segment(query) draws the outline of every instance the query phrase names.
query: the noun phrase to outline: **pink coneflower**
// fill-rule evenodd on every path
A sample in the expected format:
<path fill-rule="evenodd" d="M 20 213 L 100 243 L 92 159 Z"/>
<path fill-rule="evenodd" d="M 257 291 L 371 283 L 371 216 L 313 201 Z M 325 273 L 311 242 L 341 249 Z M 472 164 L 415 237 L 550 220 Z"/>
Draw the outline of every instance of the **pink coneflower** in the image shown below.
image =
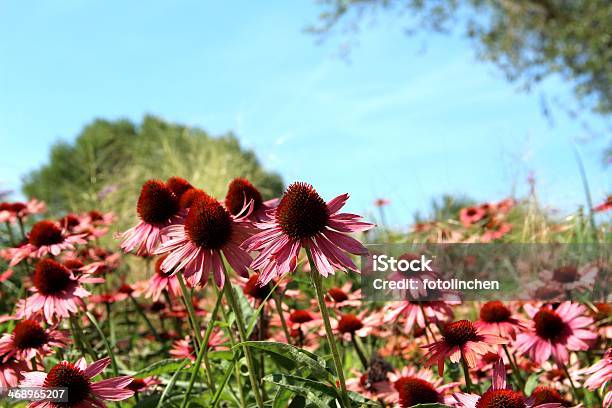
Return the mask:
<path fill-rule="evenodd" d="M 593 289 L 599 270 L 597 266 L 593 264 L 587 264 L 581 267 L 580 268 L 574 265 L 569 264 L 560 266 L 552 270 L 546 269 L 540 272 L 539 275 L 540 280 L 545 286 L 557 288 L 564 291 L 580 289 L 584 288 Z"/>
<path fill-rule="evenodd" d="M 16 387 L 23 378 L 22 372 L 29 370 L 27 363 L 24 361 L 19 361 L 14 359 L 10 359 L 4 362 L 0 358 L 0 387 L 5 388 Z"/>
<path fill-rule="evenodd" d="M 500 301 L 491 301 L 484 304 L 480 309 L 480 320 L 475 323 L 485 331 L 495 333 L 504 338 L 515 340 L 517 331 L 520 330 L 526 329 L 526 323 L 520 316 L 514 315 L 511 310 Z"/>
<path fill-rule="evenodd" d="M 390 199 L 380 198 L 374 201 L 374 206 L 379 207 L 381 207 L 386 206 L 390 204 Z"/>
<path fill-rule="evenodd" d="M 350 340 L 352 336 L 365 337 L 371 334 L 380 323 L 380 320 L 377 313 L 370 316 L 366 316 L 369 311 L 365 310 L 357 315 L 350 313 L 345 313 L 340 316 L 338 320 L 332 321 L 332 327 L 346 340 Z"/>
<path fill-rule="evenodd" d="M 386 307 L 384 321 L 386 323 L 403 319 L 404 332 L 409 334 L 415 324 L 421 328 L 425 328 L 427 324 L 445 321 L 453 316 L 452 308 L 445 302 L 441 301 L 422 302 L 406 301 L 396 302 Z"/>
<path fill-rule="evenodd" d="M 149 390 L 155 388 L 155 386 L 161 384 L 161 381 L 160 381 L 154 377 L 148 377 L 144 378 L 133 378 L 133 380 L 126 388 L 135 392 L 136 393 L 141 393 Z"/>
<path fill-rule="evenodd" d="M 76 313 L 83 304 L 82 298 L 89 296 L 89 292 L 80 285 L 84 283 L 100 283 L 105 281 L 101 278 L 75 277 L 69 269 L 52 259 L 44 258 L 37 262 L 33 278 L 34 287 L 30 289 L 34 294 L 18 303 L 17 315 L 19 318 L 31 316 L 39 312 L 43 312 L 47 322 L 52 323 L 55 317 L 59 319 L 65 317 L 69 317 L 70 313 Z"/>
<path fill-rule="evenodd" d="M 197 197 L 196 201 L 192 204 L 183 224 L 172 225 L 164 229 L 163 234 L 169 238 L 161 244 L 155 254 L 169 254 L 160 266 L 164 272 L 184 270 L 184 275 L 192 286 L 206 284 L 211 270 L 218 286 L 223 288 L 225 280 L 223 265 L 222 254 L 235 271 L 244 277 L 248 277 L 248 267 L 252 260 L 248 253 L 239 246 L 250 234 L 250 226 L 246 219 L 249 214 L 248 207 L 238 216 L 231 215 L 216 199 L 206 195 Z"/>
<path fill-rule="evenodd" d="M 507 234 L 512 230 L 512 224 L 505 222 L 495 220 L 491 220 L 486 226 L 486 231 L 482 235 L 481 242 L 489 242 L 503 238 Z"/>
<path fill-rule="evenodd" d="M 46 211 L 46 207 L 45 203 L 34 199 L 32 199 L 25 203 L 21 202 L 10 203 L 6 202 L 0 203 L 0 222 L 13 222 L 19 219 L 23 219 L 30 215 L 39 214 Z"/>
<path fill-rule="evenodd" d="M 163 291 L 167 291 L 175 296 L 179 296 L 181 293 L 180 285 L 175 274 L 164 272 L 161 268 L 161 264 L 166 258 L 166 256 L 162 256 L 157 259 L 155 263 L 155 274 L 149 279 L 149 283 L 145 292 L 145 297 L 151 297 L 155 302 L 159 299 Z"/>
<path fill-rule="evenodd" d="M 138 255 L 143 255 L 152 253 L 162 240 L 161 234 L 161 230 L 179 219 L 179 200 L 175 193 L 164 183 L 159 180 L 149 180 L 143 185 L 137 205 L 137 211 L 141 220 L 137 225 L 126 231 L 122 234 L 123 240 L 120 247 L 127 253 L 135 249 Z"/>
<path fill-rule="evenodd" d="M 474 206 L 470 207 L 462 208 L 460 211 L 459 217 L 462 224 L 466 227 L 470 227 L 470 226 L 484 218 L 486 214 L 485 210 L 479 206 Z"/>
<path fill-rule="evenodd" d="M 4 355 L 3 362 L 6 362 L 12 358 L 22 361 L 29 361 L 35 357 L 44 357 L 53 354 L 53 347 L 62 347 L 69 343 L 69 336 L 65 331 L 57 330 L 53 328 L 44 328 L 35 320 L 27 319 L 18 322 L 11 333 L 5 333 L 0 339 L 0 355 Z"/>
<path fill-rule="evenodd" d="M 485 393 L 480 396 L 475 394 L 455 393 L 454 396 L 458 407 L 465 408 L 558 408 L 563 406 L 558 403 L 553 403 L 535 404 L 533 398 L 525 398 L 522 392 L 514 391 L 508 387 L 506 380 L 506 371 L 503 362 L 499 360 L 494 369 L 491 387 Z"/>
<path fill-rule="evenodd" d="M 187 358 L 191 360 L 191 361 L 195 361 L 196 357 L 192 343 L 192 339 L 191 336 L 186 336 L 184 339 L 175 340 L 172 344 L 171 350 L 169 351 L 170 355 L 176 358 Z M 215 328 L 212 332 L 209 339 L 208 346 L 210 348 L 218 347 L 224 344 L 226 340 L 223 332 L 219 328 Z M 204 332 L 202 332 L 202 337 L 204 337 Z"/>
<path fill-rule="evenodd" d="M 55 256 L 59 255 L 61 251 L 69 249 L 70 250 L 74 249 L 74 244 L 86 244 L 83 235 L 69 235 L 61 229 L 59 225 L 52 221 L 48 220 L 45 220 L 35 223 L 28 235 L 28 242 L 16 249 L 9 265 L 13 266 L 17 264 L 27 257 L 41 258 L 49 254 Z"/>
<path fill-rule="evenodd" d="M 411 407 L 418 404 L 443 403 L 453 403 L 453 397 L 445 395 L 448 390 L 460 384 L 456 383 L 443 384 L 443 378 L 434 379 L 431 371 L 423 369 L 418 370 L 413 367 L 404 367 L 400 372 L 391 374 L 390 377 L 397 392 L 397 398 L 395 402 L 399 403 L 401 408 Z"/>
<path fill-rule="evenodd" d="M 67 361 L 62 361 L 52 367 L 48 373 L 36 371 L 23 373 L 24 378 L 20 383 L 20 387 L 47 388 L 67 388 L 67 394 L 68 402 L 37 401 L 29 403 L 28 408 L 42 407 L 51 408 L 72 407 L 76 408 L 97 407 L 106 407 L 104 401 L 122 401 L 134 395 L 134 391 L 127 388 L 132 381 L 132 377 L 126 376 L 111 378 L 93 382 L 92 379 L 103 371 L 110 363 L 110 358 L 105 358 L 88 365 L 83 357 L 74 364 Z"/>
<path fill-rule="evenodd" d="M 549 387 L 541 386 L 537 386 L 532 392 L 530 396 L 530 400 L 534 406 L 540 406 L 543 404 L 547 404 L 554 403 L 559 404 L 564 407 L 569 407 L 574 405 L 572 403 L 564 399 L 556 389 Z"/>
<path fill-rule="evenodd" d="M 268 221 L 270 217 L 266 214 L 269 209 L 274 208 L 279 199 L 274 199 L 267 201 L 263 201 L 261 194 L 246 178 L 235 178 L 229 185 L 227 193 L 224 201 L 225 207 L 231 214 L 235 216 L 239 214 L 246 205 L 252 200 L 253 205 L 253 209 L 250 216 L 251 219 L 259 221 Z"/>
<path fill-rule="evenodd" d="M 612 195 L 609 195 L 604 202 L 598 205 L 593 208 L 593 211 L 598 212 L 604 212 L 612 209 Z"/>
<path fill-rule="evenodd" d="M 566 364 L 569 360 L 569 351 L 588 350 L 590 341 L 597 339 L 597 334 L 588 328 L 593 322 L 592 318 L 585 316 L 586 308 L 582 305 L 568 301 L 561 303 L 555 310 L 550 306 L 544 306 L 539 309 L 527 304 L 523 307 L 532 320 L 530 330 L 518 335 L 515 346 L 519 354 L 528 352 L 533 360 L 540 364 L 544 363 L 551 355 L 558 364 Z"/>
<path fill-rule="evenodd" d="M 357 378 L 348 379 L 346 383 L 348 389 L 364 396 L 369 399 L 376 401 L 383 401 L 389 403 L 396 402 L 397 398 L 393 398 L 397 393 L 388 377 L 389 372 L 393 371 L 393 367 L 387 362 L 376 354 L 371 360 L 365 373 L 361 374 L 357 372 Z"/>
<path fill-rule="evenodd" d="M 243 293 L 248 296 L 258 301 L 262 301 L 266 299 L 270 295 L 272 288 L 270 284 L 261 286 L 258 284 L 259 278 L 259 274 L 255 273 L 249 277 L 247 281 L 243 283 Z"/>
<path fill-rule="evenodd" d="M 357 215 L 339 212 L 349 198 L 348 194 L 343 194 L 326 203 L 310 184 L 297 182 L 290 185 L 280 201 L 278 207 L 271 211 L 271 220 L 257 224 L 263 231 L 247 240 L 244 244 L 249 250 L 256 250 L 261 252 L 251 265 L 254 270 L 261 270 L 261 284 L 266 284 L 274 278 L 296 270 L 299 251 L 302 247 L 309 248 L 319 273 L 324 276 L 332 275 L 336 269 L 357 271 L 356 267 L 345 252 L 359 255 L 367 253 L 366 248 L 359 242 L 345 234 L 370 229 L 374 225 L 360 221 L 361 217 Z"/>
<path fill-rule="evenodd" d="M 188 181 L 180 177 L 174 176 L 169 178 L 166 182 L 166 186 L 174 193 L 179 200 L 180 200 L 185 193 L 194 188 Z"/>
<path fill-rule="evenodd" d="M 483 355 L 489 352 L 496 352 L 498 345 L 507 343 L 507 340 L 493 334 L 485 332 L 476 325 L 467 320 L 459 320 L 454 322 L 448 323 L 443 327 L 442 334 L 442 340 L 421 347 L 428 349 L 427 353 L 424 358 L 426 358 L 425 366 L 427 367 L 437 363 L 439 376 L 442 376 L 444 369 L 445 358 L 449 357 L 451 362 L 457 363 L 463 358 L 468 366 L 472 368 L 476 366 L 476 362 L 477 355 Z"/>
<path fill-rule="evenodd" d="M 357 307 L 361 305 L 361 289 L 352 290 L 352 285 L 349 281 L 341 287 L 333 287 L 328 289 L 326 293 L 326 300 L 329 305 L 337 308 L 350 307 Z"/>
<path fill-rule="evenodd" d="M 584 386 L 591 390 L 594 390 L 600 387 L 605 387 L 608 382 L 612 381 L 612 349 L 608 349 L 602 359 L 590 367 L 581 372 L 590 376 L 584 381 Z M 612 390 L 606 394 L 605 398 L 607 401 L 606 407 L 612 405 Z"/>

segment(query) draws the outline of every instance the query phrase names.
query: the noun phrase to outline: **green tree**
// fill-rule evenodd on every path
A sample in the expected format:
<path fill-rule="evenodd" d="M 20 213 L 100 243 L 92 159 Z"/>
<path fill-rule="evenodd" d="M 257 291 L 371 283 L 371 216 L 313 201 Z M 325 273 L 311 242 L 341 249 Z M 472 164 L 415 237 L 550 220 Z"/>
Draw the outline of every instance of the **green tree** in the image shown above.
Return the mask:
<path fill-rule="evenodd" d="M 86 211 L 94 208 L 105 211 L 114 211 L 119 217 L 118 229 L 134 223 L 136 216 L 135 206 L 142 183 L 151 178 L 165 179 L 174 175 L 186 178 L 194 185 L 219 198 L 224 198 L 228 182 L 235 177 L 247 177 L 261 190 L 264 197 L 273 197 L 282 193 L 283 183 L 278 175 L 264 170 L 252 151 L 242 149 L 236 137 L 231 134 L 211 138 L 204 130 L 166 122 L 156 117 L 146 116 L 139 126 L 125 120 L 112 121 L 97 120 L 85 127 L 73 143 L 59 142 L 52 147 L 49 162 L 25 177 L 23 191 L 27 196 L 39 198 L 46 201 L 52 214 L 58 215 L 68 211 Z"/>
<path fill-rule="evenodd" d="M 603 114 L 612 112 L 612 3 L 607 0 L 321 0 L 324 10 L 320 15 L 320 24 L 310 29 L 321 34 L 329 33 L 343 20 L 351 27 L 358 27 L 357 21 L 365 16 L 381 12 L 395 12 L 408 17 L 411 31 L 420 27 L 444 32 L 454 24 L 461 24 L 469 37 L 474 39 L 481 57 L 498 65 L 511 81 L 520 81 L 529 87 L 556 72 L 573 83 L 575 92 L 581 104 Z"/>

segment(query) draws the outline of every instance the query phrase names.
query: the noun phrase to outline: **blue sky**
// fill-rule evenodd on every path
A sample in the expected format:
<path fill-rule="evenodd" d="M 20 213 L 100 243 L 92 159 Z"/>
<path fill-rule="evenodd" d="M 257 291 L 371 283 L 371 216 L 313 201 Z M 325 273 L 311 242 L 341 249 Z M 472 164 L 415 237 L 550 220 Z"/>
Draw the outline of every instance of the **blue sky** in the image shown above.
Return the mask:
<path fill-rule="evenodd" d="M 322 44 L 303 30 L 321 11 L 314 2 L 209 2 L 203 1 L 95 2 L 67 1 L 1 2 L 0 23 L 0 179 L 3 188 L 18 189 L 22 175 L 46 161 L 50 145 L 59 139 L 72 140 L 84 125 L 97 117 L 139 120 L 148 112 L 173 121 L 201 127 L 212 134 L 234 131 L 246 147 L 254 149 L 265 166 L 280 173 L 286 182 L 301 180 L 312 182 L 325 199 L 346 191 L 352 194 L 350 209 L 363 212 L 372 211 L 372 201 L 380 196 L 391 200 L 390 217 L 397 224 L 409 223 L 415 210 L 427 210 L 431 198 L 446 193 L 464 193 L 481 200 L 499 200 L 513 191 L 525 192 L 528 172 L 535 173 L 542 202 L 567 214 L 585 201 L 571 145 L 576 144 L 584 159 L 595 202 L 601 201 L 610 188 L 610 172 L 601 165 L 602 148 L 610 142 L 610 134 L 590 134 L 579 124 L 558 111 L 552 124 L 541 113 L 539 92 L 522 93 L 491 65 L 478 62 L 469 42 L 457 36 L 406 37 L 401 19 L 389 18 L 368 25 L 354 39 L 349 62 L 337 56 L 345 37 L 333 37 Z M 548 94 L 571 101 L 570 87 L 555 78 L 543 86 Z M 607 127 L 600 118 L 585 117 L 595 130 Z"/>

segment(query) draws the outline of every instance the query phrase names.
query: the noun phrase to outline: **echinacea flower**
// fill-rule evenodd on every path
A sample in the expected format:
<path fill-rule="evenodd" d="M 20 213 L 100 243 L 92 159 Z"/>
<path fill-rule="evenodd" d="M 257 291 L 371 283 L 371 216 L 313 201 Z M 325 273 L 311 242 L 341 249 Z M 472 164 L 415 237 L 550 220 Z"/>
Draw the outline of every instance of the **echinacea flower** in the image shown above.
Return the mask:
<path fill-rule="evenodd" d="M 598 212 L 604 212 L 612 209 L 612 195 L 609 195 L 604 202 L 598 205 L 593 208 L 593 211 Z"/>
<path fill-rule="evenodd" d="M 519 316 L 513 315 L 512 311 L 500 301 L 490 301 L 481 306 L 480 311 L 480 319 L 475 323 L 485 330 L 495 333 L 502 337 L 515 340 L 517 331 L 522 330 L 527 328 L 526 322 Z"/>
<path fill-rule="evenodd" d="M 602 386 L 612 380 L 612 348 L 609 348 L 605 353 L 603 358 L 599 361 L 583 371 L 584 374 L 588 374 L 590 376 L 584 381 L 584 386 L 591 390 L 594 390 Z"/>
<path fill-rule="evenodd" d="M 462 224 L 466 227 L 468 227 L 484 218 L 486 214 L 485 210 L 479 206 L 477 207 L 474 206 L 470 207 L 462 208 L 460 211 L 459 217 Z"/>
<path fill-rule="evenodd" d="M 38 371 L 22 373 L 25 378 L 19 383 L 20 387 L 45 388 L 66 388 L 68 402 L 37 401 L 29 403 L 28 408 L 62 408 L 66 407 L 79 408 L 97 407 L 101 408 L 106 406 L 103 401 L 121 401 L 131 397 L 135 392 L 127 388 L 132 381 L 132 377 L 128 376 L 115 377 L 93 382 L 92 379 L 103 371 L 110 363 L 110 358 L 104 358 L 88 365 L 83 357 L 74 364 L 67 361 L 62 361 L 52 367 L 48 373 Z"/>
<path fill-rule="evenodd" d="M 26 319 L 17 323 L 11 333 L 5 333 L 0 339 L 0 355 L 4 355 L 1 361 L 6 362 L 12 358 L 21 361 L 29 361 L 35 357 L 44 357 L 54 353 L 53 347 L 62 347 L 69 343 L 69 335 L 64 331 L 53 328 L 43 328 L 38 321 L 31 319 Z"/>
<path fill-rule="evenodd" d="M 13 222 L 19 219 L 23 220 L 25 218 L 30 215 L 40 214 L 46 211 L 46 206 L 44 202 L 32 199 L 27 202 L 15 202 L 11 203 L 5 202 L 0 203 L 0 222 Z"/>
<path fill-rule="evenodd" d="M 588 328 L 594 323 L 592 318 L 585 316 L 586 310 L 583 305 L 568 301 L 561 303 L 555 310 L 550 306 L 544 306 L 538 309 L 528 304 L 523 307 L 532 320 L 529 330 L 518 335 L 515 346 L 519 353 L 529 353 L 530 357 L 539 364 L 544 363 L 551 355 L 558 364 L 566 364 L 569 360 L 569 351 L 588 350 L 590 341 L 597 339 L 597 334 Z"/>
<path fill-rule="evenodd" d="M 249 217 L 253 220 L 260 221 L 270 220 L 267 213 L 270 209 L 274 208 L 279 199 L 264 201 L 260 192 L 246 178 L 235 178 L 229 185 L 224 204 L 226 209 L 234 216 L 238 215 L 242 210 L 246 206 L 251 202 L 253 203 L 252 211 Z"/>
<path fill-rule="evenodd" d="M 540 406 L 547 403 L 555 403 L 559 404 L 564 407 L 569 407 L 574 405 L 572 403 L 564 399 L 556 389 L 550 387 L 542 386 L 538 386 L 531 392 L 530 398 L 534 406 Z"/>
<path fill-rule="evenodd" d="M 462 393 L 455 393 L 454 396 L 457 406 L 463 408 L 559 408 L 563 406 L 558 403 L 551 403 L 535 404 L 533 398 L 526 398 L 521 392 L 512 390 L 507 383 L 505 366 L 500 358 L 494 369 L 491 387 L 481 395 Z"/>
<path fill-rule="evenodd" d="M 442 328 L 442 339 L 421 347 L 428 349 L 427 353 L 424 358 L 426 358 L 425 366 L 427 367 L 437 363 L 440 377 L 444 371 L 444 363 L 447 356 L 452 363 L 457 363 L 463 358 L 468 366 L 472 368 L 476 366 L 476 359 L 478 355 L 483 355 L 489 352 L 496 352 L 498 345 L 507 343 L 507 341 L 497 335 L 486 332 L 478 326 L 467 320 L 459 320 L 454 322 L 448 323 Z"/>
<path fill-rule="evenodd" d="M 90 292 L 83 287 L 81 283 L 102 283 L 104 279 L 81 276 L 76 278 L 70 270 L 61 264 L 49 258 L 42 258 L 36 265 L 33 278 L 33 286 L 30 290 L 34 293 L 26 299 L 19 302 L 17 306 L 17 318 L 28 317 L 42 311 L 48 323 L 53 323 L 54 317 L 58 318 L 69 317 L 70 313 L 76 313 L 83 304 L 82 298 L 89 296 Z"/>
<path fill-rule="evenodd" d="M 589 263 L 579 267 L 570 264 L 560 266 L 552 270 L 546 269 L 541 271 L 539 274 L 540 281 L 545 285 L 555 287 L 565 292 L 570 290 L 583 289 L 593 289 L 600 269 L 594 264 Z"/>
<path fill-rule="evenodd" d="M 379 314 L 364 310 L 356 315 L 352 313 L 344 313 L 338 317 L 340 318 L 332 320 L 332 328 L 336 331 L 346 340 L 350 340 L 352 336 L 362 337 L 366 337 L 372 333 L 380 324 L 381 319 Z"/>
<path fill-rule="evenodd" d="M 171 272 L 165 272 L 161 269 L 161 265 L 167 256 L 162 256 L 157 259 L 155 263 L 155 272 L 151 278 L 149 279 L 147 287 L 144 293 L 144 297 L 151 297 L 155 302 L 159 299 L 164 289 L 175 296 L 180 295 L 181 291 L 177 276 Z"/>
<path fill-rule="evenodd" d="M 417 370 L 413 367 L 406 367 L 398 373 L 390 374 L 394 387 L 397 392 L 397 401 L 401 408 L 407 408 L 419 404 L 448 403 L 452 403 L 454 399 L 449 395 L 444 395 L 448 390 L 458 385 L 458 383 L 443 384 L 443 378 L 434 379 L 431 371 L 422 369 Z"/>
<path fill-rule="evenodd" d="M 356 378 L 348 379 L 346 383 L 349 390 L 356 392 L 372 400 L 378 401 L 382 401 L 390 403 L 394 402 L 397 393 L 393 386 L 393 382 L 389 380 L 389 373 L 393 372 L 393 367 L 389 362 L 382 358 L 378 354 L 374 354 L 369 362 L 367 370 L 363 373 L 358 373 Z"/>
<path fill-rule="evenodd" d="M 612 381 L 612 349 L 609 348 L 602 359 L 590 367 L 582 371 L 583 374 L 586 374 L 590 376 L 584 381 L 584 386 L 591 390 L 595 390 L 600 387 L 606 392 L 603 403 L 604 408 L 612 407 L 612 391 L 608 390 L 607 386 L 608 382 Z"/>
<path fill-rule="evenodd" d="M 394 302 L 385 308 L 385 315 L 383 321 L 386 323 L 400 320 L 400 318 L 404 320 L 404 332 L 409 333 L 413 328 L 415 324 L 421 328 L 425 328 L 427 324 L 439 322 L 452 318 L 453 314 L 451 307 L 446 302 L 440 301 L 423 302 L 413 301 L 402 301 L 400 302 Z"/>
<path fill-rule="evenodd" d="M 153 389 L 157 385 L 161 384 L 161 381 L 154 377 L 147 377 L 143 378 L 133 378 L 133 380 L 126 388 L 135 392 L 136 393 L 141 393 Z"/>
<path fill-rule="evenodd" d="M 246 240 L 244 244 L 250 251 L 261 251 L 251 265 L 252 270 L 260 270 L 260 284 L 265 285 L 273 279 L 295 270 L 297 266 L 297 260 L 301 247 L 310 249 L 315 264 L 320 274 L 326 277 L 338 270 L 358 270 L 346 253 L 361 255 L 367 253 L 366 247 L 346 234 L 371 229 L 373 225 L 361 221 L 361 216 L 339 212 L 349 198 L 348 194 L 341 195 L 326 203 L 310 184 L 297 182 L 289 186 L 276 208 L 270 211 L 271 220 L 257 224 L 263 231 Z"/>
<path fill-rule="evenodd" d="M 23 378 L 22 372 L 24 372 L 28 370 L 27 362 L 14 359 L 10 359 L 3 362 L 3 359 L 0 359 L 0 387 L 3 388 L 16 387 Z"/>
<path fill-rule="evenodd" d="M 135 249 L 138 255 L 151 254 L 160 243 L 162 238 L 161 234 L 161 230 L 179 219 L 179 199 L 172 189 L 163 182 L 159 180 L 149 180 L 142 187 L 137 206 L 137 210 L 140 220 L 137 225 L 127 230 L 121 235 L 123 239 L 120 247 L 126 252 L 130 252 Z"/>
<path fill-rule="evenodd" d="M 237 216 L 233 216 L 215 199 L 207 195 L 199 195 L 191 206 L 183 224 L 172 225 L 164 229 L 163 234 L 168 238 L 157 249 L 154 254 L 169 254 L 161 265 L 161 270 L 166 272 L 173 271 L 183 271 L 184 275 L 192 286 L 203 285 L 207 282 L 211 270 L 218 287 L 223 287 L 225 282 L 224 268 L 222 254 L 235 271 L 244 277 L 248 277 L 248 267 L 252 260 L 248 253 L 240 246 L 251 233 L 250 223 L 246 219 L 250 211 L 247 207 Z"/>
<path fill-rule="evenodd" d="M 242 284 L 243 288 L 243 292 L 245 295 L 254 299 L 257 301 L 262 301 L 266 299 L 270 294 L 272 290 L 271 284 L 265 285 L 262 286 L 258 284 L 259 278 L 259 274 L 255 273 L 249 277 L 247 281 Z"/>
<path fill-rule="evenodd" d="M 192 344 L 192 337 L 188 335 L 184 338 L 176 340 L 172 343 L 172 346 L 169 352 L 174 358 L 181 358 L 190 359 L 192 362 L 196 360 L 195 350 Z M 217 327 L 212 332 L 209 339 L 208 346 L 210 348 L 218 347 L 225 343 L 226 339 L 222 330 Z M 202 337 L 204 337 L 204 332 L 202 332 Z"/>
<path fill-rule="evenodd" d="M 188 181 L 183 178 L 175 176 L 171 176 L 166 182 L 166 185 L 176 196 L 179 201 L 185 193 L 194 188 Z"/>
<path fill-rule="evenodd" d="M 60 254 L 62 250 L 73 250 L 75 244 L 86 244 L 82 234 L 70 235 L 64 230 L 62 230 L 58 224 L 49 220 L 44 220 L 38 222 L 33 226 L 28 235 L 28 242 L 15 250 L 9 266 L 14 266 L 27 257 L 41 258 L 49 254 L 56 256 Z"/>

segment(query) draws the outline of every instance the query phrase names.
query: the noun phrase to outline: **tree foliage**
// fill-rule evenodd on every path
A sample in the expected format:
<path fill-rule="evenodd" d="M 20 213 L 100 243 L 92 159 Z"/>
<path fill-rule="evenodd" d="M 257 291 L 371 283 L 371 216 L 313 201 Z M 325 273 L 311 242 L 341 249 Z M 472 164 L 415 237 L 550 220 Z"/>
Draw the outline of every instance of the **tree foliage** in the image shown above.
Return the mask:
<path fill-rule="evenodd" d="M 83 211 L 94 208 L 117 212 L 121 228 L 131 224 L 135 218 L 135 205 L 142 182 L 152 178 L 166 179 L 174 175 L 183 176 L 195 185 L 220 198 L 224 197 L 228 182 L 235 177 L 247 177 L 258 187 L 266 197 L 278 196 L 284 187 L 280 177 L 263 169 L 252 151 L 243 150 L 235 136 L 228 134 L 213 138 L 202 130 L 166 122 L 156 117 L 146 116 L 140 126 L 125 120 L 110 121 L 99 119 L 86 126 L 73 143 L 59 142 L 52 147 L 49 162 L 25 177 L 23 190 L 26 195 L 45 200 L 52 212 L 57 214 L 68 211 Z"/>
<path fill-rule="evenodd" d="M 612 113 L 612 31 L 612 2 L 607 0 L 386 0 L 319 0 L 324 6 L 319 25 L 311 29 L 315 32 L 328 33 L 344 19 L 354 28 L 361 17 L 384 11 L 389 11 L 406 14 L 417 27 L 442 31 L 459 22 L 464 26 L 465 33 L 474 40 L 481 56 L 499 66 L 510 80 L 519 81 L 529 86 L 555 73 L 561 74 L 563 78 L 573 83 L 575 92 L 581 104 L 603 114 Z"/>

